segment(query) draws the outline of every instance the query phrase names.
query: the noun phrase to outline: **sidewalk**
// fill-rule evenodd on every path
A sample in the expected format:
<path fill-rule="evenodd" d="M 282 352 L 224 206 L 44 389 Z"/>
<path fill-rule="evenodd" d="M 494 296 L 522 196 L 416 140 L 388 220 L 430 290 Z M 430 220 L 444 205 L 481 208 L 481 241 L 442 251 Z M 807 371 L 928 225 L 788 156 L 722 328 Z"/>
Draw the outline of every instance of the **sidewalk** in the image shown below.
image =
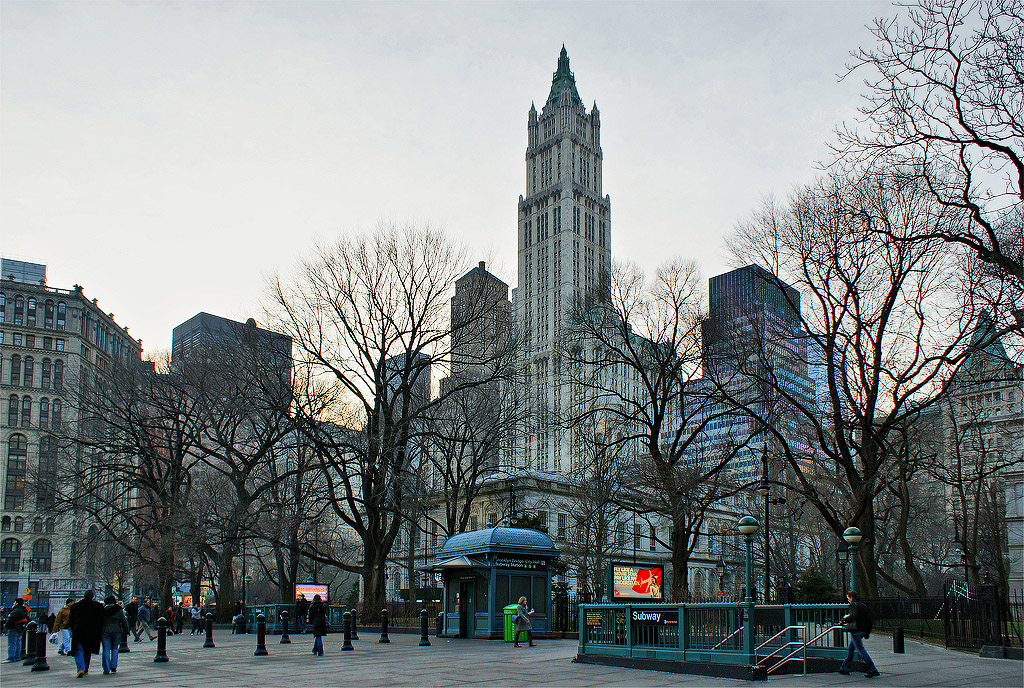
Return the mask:
<path fill-rule="evenodd" d="M 353 652 L 341 652 L 341 634 L 328 635 L 323 658 L 311 656 L 312 636 L 293 636 L 291 645 L 279 645 L 280 636 L 267 636 L 268 657 L 254 657 L 255 635 L 215 634 L 216 648 L 202 649 L 203 638 L 185 635 L 168 638 L 169 663 L 154 664 L 156 642 L 131 643 L 132 653 L 120 656 L 118 674 L 103 676 L 99 656 L 94 656 L 88 676 L 76 682 L 73 658 L 53 655 L 48 647 L 49 672 L 33 672 L 19 664 L 0 664 L 0 684 L 17 687 L 75 685 L 236 688 L 240 686 L 265 686 L 269 688 L 302 688 L 320 686 L 439 686 L 458 685 L 537 686 L 725 686 L 761 685 L 742 681 L 572 663 L 577 641 L 539 641 L 536 648 L 515 648 L 503 642 L 430 638 L 431 647 L 418 647 L 419 635 L 393 634 L 390 646 L 377 643 L 378 635 L 363 630 Z M 883 675 L 867 681 L 861 673 L 848 676 L 827 674 L 770 677 L 770 686 L 949 686 L 989 688 L 1021 688 L 1024 684 L 1024 666 L 1018 661 L 981 658 L 907 640 L 905 655 L 894 655 L 881 639 L 868 642 L 868 649 Z"/>

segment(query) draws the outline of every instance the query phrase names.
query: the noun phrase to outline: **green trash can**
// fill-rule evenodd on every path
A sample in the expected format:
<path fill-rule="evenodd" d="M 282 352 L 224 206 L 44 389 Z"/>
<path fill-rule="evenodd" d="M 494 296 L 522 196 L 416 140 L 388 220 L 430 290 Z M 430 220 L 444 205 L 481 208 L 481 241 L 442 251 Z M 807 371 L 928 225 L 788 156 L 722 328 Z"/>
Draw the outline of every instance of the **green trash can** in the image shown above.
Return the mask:
<path fill-rule="evenodd" d="M 514 621 L 518 607 L 516 604 L 511 604 L 503 607 L 504 623 L 504 642 L 513 642 L 515 639 L 515 625 Z"/>

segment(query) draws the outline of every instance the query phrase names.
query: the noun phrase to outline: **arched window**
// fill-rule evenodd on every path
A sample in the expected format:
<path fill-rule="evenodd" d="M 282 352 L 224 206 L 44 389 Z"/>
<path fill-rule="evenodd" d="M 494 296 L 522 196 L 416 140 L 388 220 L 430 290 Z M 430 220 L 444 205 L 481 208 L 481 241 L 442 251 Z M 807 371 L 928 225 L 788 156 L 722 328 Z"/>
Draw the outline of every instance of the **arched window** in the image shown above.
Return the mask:
<path fill-rule="evenodd" d="M 46 519 L 45 526 L 45 532 L 51 534 L 55 532 L 55 519 L 51 517 L 51 518 Z"/>
<path fill-rule="evenodd" d="M 6 295 L 2 292 L 0 292 L 0 323 L 6 322 Z"/>
<path fill-rule="evenodd" d="M 5 477 L 5 510 L 16 511 L 24 508 L 24 489 L 27 461 L 27 440 L 24 434 L 13 434 L 8 441 L 7 473 Z"/>
<path fill-rule="evenodd" d="M 37 572 L 41 572 L 45 573 L 51 571 L 52 555 L 52 545 L 50 541 L 46 539 L 39 539 L 33 544 L 32 557 L 34 561 L 33 570 Z"/>
<path fill-rule="evenodd" d="M 53 399 L 51 403 L 51 415 L 50 428 L 54 430 L 58 430 L 61 428 L 62 418 L 62 403 L 60 399 Z"/>
<path fill-rule="evenodd" d="M 11 531 L 12 525 L 12 521 L 10 516 L 3 516 L 2 520 L 0 520 L 0 530 L 7 532 Z"/>
<path fill-rule="evenodd" d="M 40 400 L 39 421 L 39 427 L 44 429 L 48 427 L 49 423 L 49 399 L 44 397 Z"/>
<path fill-rule="evenodd" d="M 54 502 L 57 471 L 57 441 L 51 436 L 45 436 L 40 439 L 39 447 L 39 476 L 37 492 L 37 508 L 44 509 L 51 507 Z"/>
<path fill-rule="evenodd" d="M 60 390 L 63 389 L 63 382 L 64 364 L 61 359 L 56 359 L 54 362 L 54 368 L 53 381 L 54 389 Z"/>
<path fill-rule="evenodd" d="M 21 358 L 19 354 L 14 354 L 11 359 L 10 384 L 13 385 L 20 385 L 21 365 Z"/>
<path fill-rule="evenodd" d="M 27 427 L 31 426 L 31 419 L 32 401 L 30 396 L 26 395 L 22 397 L 21 416 L 21 424 L 23 427 Z"/>
<path fill-rule="evenodd" d="M 41 372 L 41 385 L 42 389 L 49 389 L 51 380 L 51 360 L 47 358 L 42 359 Z"/>
<path fill-rule="evenodd" d="M 33 297 L 29 297 L 27 301 L 27 324 L 34 327 L 36 323 L 36 299 Z"/>
<path fill-rule="evenodd" d="M 13 427 L 17 426 L 19 403 L 19 398 L 16 394 L 12 394 L 9 398 L 8 403 L 8 426 Z"/>
<path fill-rule="evenodd" d="M 24 364 L 23 385 L 26 387 L 32 387 L 34 382 L 34 358 L 28 355 L 24 360 Z"/>
<path fill-rule="evenodd" d="M 42 533 L 43 527 L 43 520 L 41 517 L 36 517 L 33 521 L 32 533 Z"/>
<path fill-rule="evenodd" d="M 21 295 L 17 295 L 14 304 L 14 325 L 24 325 L 24 297 Z"/>
<path fill-rule="evenodd" d="M 94 525 L 89 528 L 88 535 L 88 540 L 86 544 L 86 573 L 91 576 L 95 576 L 97 571 L 99 544 L 99 533 L 98 528 Z"/>
<path fill-rule="evenodd" d="M 23 517 L 17 516 L 14 521 L 14 532 L 24 532 L 24 521 Z"/>
<path fill-rule="evenodd" d="M 66 313 L 66 304 L 63 302 L 59 302 L 57 305 L 56 329 L 62 331 L 65 329 Z"/>
<path fill-rule="evenodd" d="M 0 571 L 7 572 L 20 572 L 20 552 L 21 546 L 19 541 L 14 538 L 9 538 L 4 540 L 0 545 Z"/>
<path fill-rule="evenodd" d="M 44 328 L 49 329 L 53 329 L 54 323 L 54 302 L 51 300 L 47 300 L 44 305 Z"/>

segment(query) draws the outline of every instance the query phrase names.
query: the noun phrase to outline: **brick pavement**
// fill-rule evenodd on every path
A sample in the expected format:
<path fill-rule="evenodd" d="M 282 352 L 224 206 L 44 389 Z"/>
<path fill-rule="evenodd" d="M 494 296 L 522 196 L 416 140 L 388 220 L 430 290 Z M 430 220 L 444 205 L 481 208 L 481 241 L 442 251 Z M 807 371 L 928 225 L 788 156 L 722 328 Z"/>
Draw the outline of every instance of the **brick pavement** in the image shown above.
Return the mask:
<path fill-rule="evenodd" d="M 279 645 L 279 636 L 268 636 L 269 657 L 254 657 L 255 635 L 235 636 L 219 631 L 215 636 L 216 648 L 202 649 L 202 637 L 175 636 L 168 639 L 169 663 L 154 664 L 156 642 L 131 643 L 132 653 L 121 656 L 117 675 L 103 676 L 98 656 L 94 656 L 88 677 L 76 681 L 73 658 L 49 655 L 50 672 L 33 672 L 19 665 L 0 664 L 0 685 L 19 687 L 77 685 L 228 688 L 258 686 L 289 688 L 324 686 L 440 686 L 459 685 L 552 686 L 743 686 L 741 681 L 571 663 L 577 647 L 575 641 L 539 641 L 537 647 L 515 649 L 509 644 L 491 641 L 431 639 L 432 647 L 419 648 L 417 635 L 393 634 L 391 645 L 380 645 L 375 634 L 364 631 L 353 652 L 341 652 L 341 635 L 328 635 L 323 658 L 311 655 L 311 636 L 294 636 L 292 645 Z M 905 656 L 889 652 L 888 638 L 881 636 L 867 644 L 883 676 L 869 681 L 860 674 L 846 675 L 771 676 L 772 686 L 950 686 L 988 688 L 1023 688 L 1024 672 L 1020 661 L 985 659 L 907 640 Z"/>

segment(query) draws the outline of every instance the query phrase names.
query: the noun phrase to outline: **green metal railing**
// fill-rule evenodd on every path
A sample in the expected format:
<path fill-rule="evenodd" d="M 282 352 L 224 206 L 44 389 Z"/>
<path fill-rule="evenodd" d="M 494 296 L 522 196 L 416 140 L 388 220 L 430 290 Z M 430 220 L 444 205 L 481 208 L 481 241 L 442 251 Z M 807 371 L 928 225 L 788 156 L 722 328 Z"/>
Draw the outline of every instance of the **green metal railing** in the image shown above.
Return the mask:
<path fill-rule="evenodd" d="M 758 656 L 780 657 L 799 644 L 801 656 L 819 658 L 841 658 L 845 656 L 845 640 L 840 633 L 830 633 L 848 610 L 848 606 L 839 604 L 787 605 L 748 605 L 741 603 L 660 604 L 656 603 L 624 604 L 580 604 L 579 625 L 579 654 L 586 655 L 756 665 Z"/>

